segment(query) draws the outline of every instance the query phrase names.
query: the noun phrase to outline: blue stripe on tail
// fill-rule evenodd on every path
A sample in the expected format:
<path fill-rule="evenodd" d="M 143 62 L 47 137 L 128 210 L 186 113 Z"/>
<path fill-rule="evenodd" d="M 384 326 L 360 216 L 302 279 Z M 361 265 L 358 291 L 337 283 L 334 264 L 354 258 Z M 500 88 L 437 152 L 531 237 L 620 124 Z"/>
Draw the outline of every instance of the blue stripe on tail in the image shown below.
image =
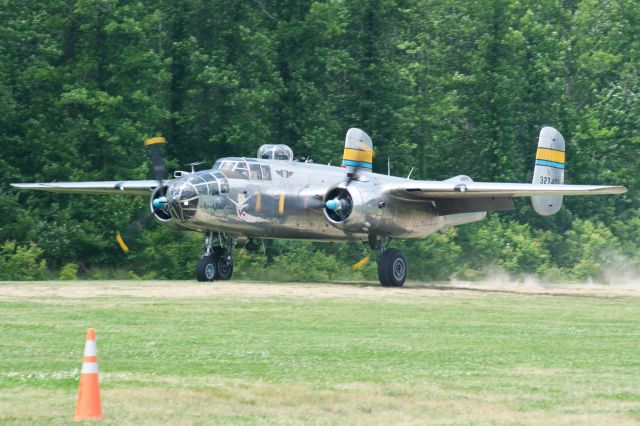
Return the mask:
<path fill-rule="evenodd" d="M 350 160 L 343 160 L 342 165 L 343 166 L 359 167 L 364 168 L 372 169 L 372 163 L 354 161 Z"/>
<path fill-rule="evenodd" d="M 536 160 L 535 165 L 546 166 L 555 168 L 560 169 L 564 169 L 565 167 L 566 166 L 562 163 L 555 162 L 544 160 Z"/>

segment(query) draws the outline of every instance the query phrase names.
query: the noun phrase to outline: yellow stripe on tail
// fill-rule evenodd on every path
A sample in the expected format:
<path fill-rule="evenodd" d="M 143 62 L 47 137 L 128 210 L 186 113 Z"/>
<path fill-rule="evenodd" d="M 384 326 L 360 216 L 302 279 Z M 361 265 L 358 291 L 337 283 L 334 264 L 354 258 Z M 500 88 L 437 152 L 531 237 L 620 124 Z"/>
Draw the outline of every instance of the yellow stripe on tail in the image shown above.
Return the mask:
<path fill-rule="evenodd" d="M 565 152 L 546 148 L 537 148 L 536 159 L 541 160 L 545 160 L 565 164 Z"/>
<path fill-rule="evenodd" d="M 346 160 L 350 160 L 359 162 L 363 162 L 372 163 L 373 157 L 373 151 L 366 151 L 349 148 L 344 148 L 343 159 Z"/>

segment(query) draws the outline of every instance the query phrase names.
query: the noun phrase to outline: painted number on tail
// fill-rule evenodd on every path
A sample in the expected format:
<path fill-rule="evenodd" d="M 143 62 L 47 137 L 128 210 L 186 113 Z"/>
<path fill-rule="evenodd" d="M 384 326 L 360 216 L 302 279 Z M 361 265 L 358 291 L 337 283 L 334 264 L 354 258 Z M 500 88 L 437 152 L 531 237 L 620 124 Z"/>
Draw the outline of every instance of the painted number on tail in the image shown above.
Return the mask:
<path fill-rule="evenodd" d="M 558 178 L 553 178 L 546 176 L 542 176 L 541 175 L 539 184 L 560 184 L 560 179 Z"/>

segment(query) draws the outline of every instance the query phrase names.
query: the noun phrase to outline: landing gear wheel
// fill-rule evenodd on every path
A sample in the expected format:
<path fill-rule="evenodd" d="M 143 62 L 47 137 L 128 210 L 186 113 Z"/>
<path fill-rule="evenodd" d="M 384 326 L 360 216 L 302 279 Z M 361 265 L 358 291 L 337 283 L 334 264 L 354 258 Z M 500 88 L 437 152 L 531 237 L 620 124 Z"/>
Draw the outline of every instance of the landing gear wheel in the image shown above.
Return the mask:
<path fill-rule="evenodd" d="M 384 251 L 378 259 L 378 276 L 382 286 L 395 287 L 402 287 L 405 281 L 407 274 L 407 265 L 406 260 L 402 252 L 397 249 L 389 249 Z"/>
<path fill-rule="evenodd" d="M 213 281 L 216 277 L 217 272 L 218 268 L 217 263 L 217 257 L 210 255 L 203 255 L 197 264 L 196 269 L 196 274 L 197 280 L 201 282 L 208 281 Z"/>
<path fill-rule="evenodd" d="M 230 280 L 232 276 L 233 270 L 233 257 L 228 255 L 227 251 L 220 247 L 220 248 L 217 247 L 214 249 L 215 257 L 217 260 L 217 266 L 216 279 L 221 280 Z"/>

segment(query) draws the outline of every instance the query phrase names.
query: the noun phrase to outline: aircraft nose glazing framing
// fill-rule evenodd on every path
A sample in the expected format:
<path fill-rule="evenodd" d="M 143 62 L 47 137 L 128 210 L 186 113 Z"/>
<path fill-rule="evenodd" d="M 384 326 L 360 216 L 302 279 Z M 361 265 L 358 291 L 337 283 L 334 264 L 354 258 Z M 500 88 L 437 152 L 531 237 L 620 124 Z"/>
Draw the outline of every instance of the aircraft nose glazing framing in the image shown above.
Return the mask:
<path fill-rule="evenodd" d="M 208 173 L 197 173 L 186 178 L 178 180 L 171 184 L 167 192 L 167 202 L 172 216 L 177 220 L 184 223 L 194 217 L 197 211 L 199 201 L 202 196 L 217 195 L 219 192 L 219 182 L 214 176 Z"/>

